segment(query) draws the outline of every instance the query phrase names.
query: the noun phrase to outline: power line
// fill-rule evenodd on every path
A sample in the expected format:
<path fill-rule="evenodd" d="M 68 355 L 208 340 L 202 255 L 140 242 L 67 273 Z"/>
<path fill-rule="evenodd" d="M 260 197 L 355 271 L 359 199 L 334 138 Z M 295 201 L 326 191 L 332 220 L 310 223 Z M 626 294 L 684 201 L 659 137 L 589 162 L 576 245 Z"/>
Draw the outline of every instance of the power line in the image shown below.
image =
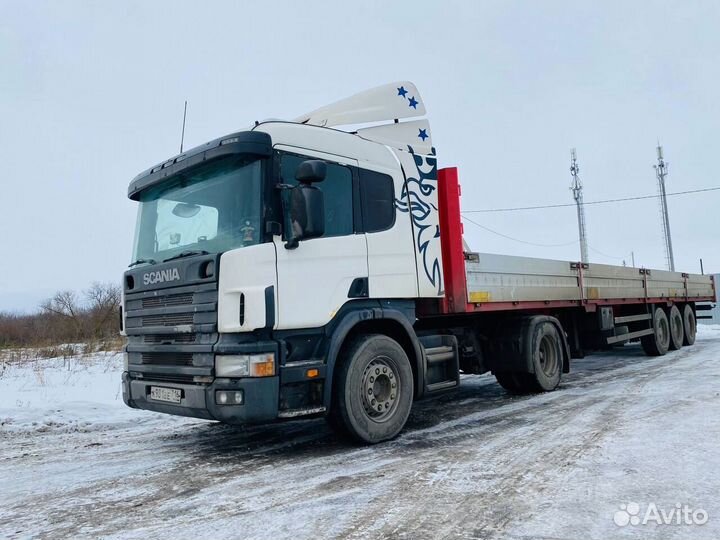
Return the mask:
<path fill-rule="evenodd" d="M 478 227 L 491 233 L 510 240 L 524 244 L 540 247 L 560 247 L 575 244 L 579 241 L 577 240 L 573 240 L 569 242 L 556 244 L 544 244 L 531 242 L 515 238 L 504 234 L 494 230 L 479 223 L 471 219 L 466 216 L 463 216 L 463 219 L 477 226 Z"/>
<path fill-rule="evenodd" d="M 544 205 L 521 207 L 489 209 L 473 210 L 468 210 L 461 212 L 462 214 L 475 213 L 489 213 L 546 209 L 568 207 L 576 206 L 576 203 L 564 203 L 560 204 Z M 660 198 L 659 194 L 651 195 L 629 197 L 583 202 L 583 206 L 613 203 L 620 202 Z M 691 194 L 714 191 L 720 190 L 720 186 L 693 190 L 670 193 L 666 193 L 666 197 Z"/>
<path fill-rule="evenodd" d="M 545 244 L 527 241 L 506 235 L 483 225 L 463 215 L 464 220 L 488 232 L 509 240 L 528 245 L 539 247 L 563 247 L 575 244 L 577 244 L 579 240 L 574 240 L 567 242 L 555 244 Z M 624 260 L 624 257 L 618 257 L 604 253 L 588 245 L 588 248 L 592 251 L 600 255 L 611 259 Z"/>
<path fill-rule="evenodd" d="M 591 246 L 588 246 L 590 250 L 600 255 L 611 259 L 622 260 L 626 260 L 627 257 L 619 257 L 607 254 L 600 251 L 596 249 Z"/>

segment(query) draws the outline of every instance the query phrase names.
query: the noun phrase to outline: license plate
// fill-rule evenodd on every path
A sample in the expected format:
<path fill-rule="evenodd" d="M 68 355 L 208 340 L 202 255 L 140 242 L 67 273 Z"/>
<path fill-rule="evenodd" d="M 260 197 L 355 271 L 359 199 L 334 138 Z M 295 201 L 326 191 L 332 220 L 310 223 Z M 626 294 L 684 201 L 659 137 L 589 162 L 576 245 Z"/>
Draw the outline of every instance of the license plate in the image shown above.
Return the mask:
<path fill-rule="evenodd" d="M 152 386 L 150 389 L 150 398 L 154 400 L 167 402 L 181 404 L 181 390 L 179 389 Z"/>

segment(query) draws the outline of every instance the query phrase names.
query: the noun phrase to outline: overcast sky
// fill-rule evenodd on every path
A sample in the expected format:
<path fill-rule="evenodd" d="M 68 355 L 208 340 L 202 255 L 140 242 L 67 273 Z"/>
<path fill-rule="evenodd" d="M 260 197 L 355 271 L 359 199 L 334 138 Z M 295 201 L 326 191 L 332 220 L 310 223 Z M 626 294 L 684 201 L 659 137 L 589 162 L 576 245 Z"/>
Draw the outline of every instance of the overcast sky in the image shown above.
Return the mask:
<path fill-rule="evenodd" d="M 670 166 L 669 192 L 717 186 L 720 65 L 720 2 L 514 2 L 504 1 L 432 2 L 32 2 L 0 0 L 0 310 L 32 310 L 42 298 L 61 288 L 82 289 L 95 280 L 119 280 L 130 260 L 136 207 L 125 196 L 132 176 L 178 152 L 184 99 L 189 101 L 185 147 L 194 146 L 267 117 L 291 118 L 342 97 L 379 84 L 406 79 L 416 83 L 426 103 L 440 166 L 459 166 L 465 210 L 570 202 L 569 148 L 577 147 L 586 201 L 656 193 L 655 146 L 660 139 Z M 571 208 L 469 215 L 480 224 L 526 243 L 564 245 L 546 248 L 509 240 L 466 223 L 466 239 L 476 251 L 578 260 L 576 212 Z M 586 207 L 591 261 L 620 264 L 634 251 L 637 264 L 663 269 L 665 263 L 657 199 Z M 706 271 L 720 271 L 719 227 L 720 191 L 668 199 L 677 270 L 699 272 L 698 258 L 704 257 Z"/>

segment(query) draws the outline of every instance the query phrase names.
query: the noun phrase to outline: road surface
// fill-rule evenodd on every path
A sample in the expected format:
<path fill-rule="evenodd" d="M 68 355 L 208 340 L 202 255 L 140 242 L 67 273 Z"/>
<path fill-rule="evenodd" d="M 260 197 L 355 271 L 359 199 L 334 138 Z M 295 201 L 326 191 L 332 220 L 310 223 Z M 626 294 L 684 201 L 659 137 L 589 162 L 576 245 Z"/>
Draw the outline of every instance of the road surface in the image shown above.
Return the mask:
<path fill-rule="evenodd" d="M 17 398 L 0 408 L 0 536 L 14 538 L 397 538 L 516 538 L 720 538 L 720 327 L 709 327 L 694 345 L 658 358 L 645 357 L 637 344 L 576 361 L 557 392 L 524 397 L 509 397 L 490 375 L 463 377 L 463 386 L 455 393 L 416 403 L 405 431 L 396 440 L 371 447 L 353 445 L 333 434 L 322 420 L 240 428 L 126 409 L 116 400 L 108 404 L 78 403 L 59 385 L 43 407 Z M 650 505 L 667 514 L 681 505 L 698 512 L 695 522 L 667 524 L 643 520 Z M 17 386 L 23 374 L 0 376 L 0 393 Z M 102 375 L 116 385 L 117 365 L 113 364 Z"/>

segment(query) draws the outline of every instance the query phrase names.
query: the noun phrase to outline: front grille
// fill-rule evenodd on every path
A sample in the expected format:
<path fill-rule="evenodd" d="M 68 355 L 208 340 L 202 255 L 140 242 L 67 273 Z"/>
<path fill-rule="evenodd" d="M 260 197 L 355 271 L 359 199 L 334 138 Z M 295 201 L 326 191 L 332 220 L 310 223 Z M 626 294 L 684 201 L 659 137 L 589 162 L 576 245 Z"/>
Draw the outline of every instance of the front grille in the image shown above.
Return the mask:
<path fill-rule="evenodd" d="M 125 326 L 128 339 L 128 355 L 131 377 L 145 380 L 181 384 L 203 384 L 194 379 L 206 380 L 212 376 L 214 359 L 213 347 L 217 339 L 217 282 L 192 285 L 181 285 L 175 288 L 161 288 L 157 290 L 125 294 Z"/>
<path fill-rule="evenodd" d="M 148 379 L 152 382 L 163 382 L 183 384 L 190 384 L 195 383 L 194 376 L 190 375 L 176 374 L 154 374 Z"/>
<path fill-rule="evenodd" d="M 181 294 L 173 294 L 165 296 L 156 296 L 144 298 L 142 300 L 142 305 L 143 309 L 163 307 L 193 304 L 193 293 L 183 293 Z"/>
<path fill-rule="evenodd" d="M 150 353 L 144 352 L 141 356 L 142 364 L 161 365 L 192 366 L 193 364 L 193 357 L 192 353 Z"/>
<path fill-rule="evenodd" d="M 193 313 L 182 313 L 178 314 L 165 314 L 142 316 L 142 326 L 165 326 L 188 325 L 193 324 Z"/>
<path fill-rule="evenodd" d="M 197 339 L 197 335 L 193 333 L 189 334 L 148 334 L 144 336 L 143 343 L 160 344 L 188 344 L 195 343 Z"/>

